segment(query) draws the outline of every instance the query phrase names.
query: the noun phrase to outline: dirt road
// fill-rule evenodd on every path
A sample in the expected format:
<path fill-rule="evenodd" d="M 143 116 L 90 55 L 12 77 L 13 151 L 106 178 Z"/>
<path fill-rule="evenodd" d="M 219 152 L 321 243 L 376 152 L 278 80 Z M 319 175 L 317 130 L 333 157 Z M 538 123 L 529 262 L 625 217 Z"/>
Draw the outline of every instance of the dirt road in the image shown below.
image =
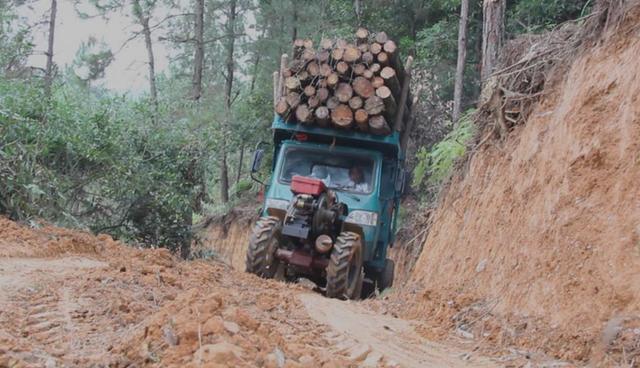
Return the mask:
<path fill-rule="evenodd" d="M 2 219 L 0 227 L 0 367 L 121 366 L 232 366 L 297 367 L 304 366 L 435 367 L 496 366 L 492 361 L 421 339 L 410 322 L 370 312 L 363 304 L 327 299 L 300 286 L 262 280 L 211 261 L 179 262 L 163 250 L 137 250 L 123 246 L 107 237 L 97 237 L 55 228 L 29 229 Z"/>

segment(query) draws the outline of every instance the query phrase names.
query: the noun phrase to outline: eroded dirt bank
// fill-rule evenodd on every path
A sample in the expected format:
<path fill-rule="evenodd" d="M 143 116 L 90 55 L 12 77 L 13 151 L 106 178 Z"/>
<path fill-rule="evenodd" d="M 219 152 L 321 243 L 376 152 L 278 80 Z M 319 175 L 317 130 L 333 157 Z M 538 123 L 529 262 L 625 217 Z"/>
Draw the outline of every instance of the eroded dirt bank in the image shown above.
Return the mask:
<path fill-rule="evenodd" d="M 640 263 L 640 100 L 640 42 L 637 7 L 632 19 L 594 48 L 577 59 L 560 85 L 545 97 L 525 125 L 517 127 L 504 141 L 485 144 L 472 158 L 465 172 L 455 177 L 434 217 L 433 224 L 408 286 L 395 296 L 396 304 L 409 317 L 428 321 L 431 327 L 423 331 L 428 336 L 443 336 L 454 330 L 459 335 L 503 346 L 517 346 L 529 351 L 544 351 L 558 358 L 610 366 L 620 364 L 640 365 Z"/>
<path fill-rule="evenodd" d="M 471 351 L 427 341 L 419 336 L 414 323 L 372 312 L 359 303 L 327 299 L 300 286 L 265 280 L 237 271 L 219 262 L 179 261 L 165 250 L 139 250 L 121 244 L 104 235 L 96 237 L 85 233 L 50 227 L 34 229 L 0 218 L 0 367 L 76 367 L 99 366 L 128 367 L 422 367 L 499 367 L 497 361 L 484 358 Z"/>

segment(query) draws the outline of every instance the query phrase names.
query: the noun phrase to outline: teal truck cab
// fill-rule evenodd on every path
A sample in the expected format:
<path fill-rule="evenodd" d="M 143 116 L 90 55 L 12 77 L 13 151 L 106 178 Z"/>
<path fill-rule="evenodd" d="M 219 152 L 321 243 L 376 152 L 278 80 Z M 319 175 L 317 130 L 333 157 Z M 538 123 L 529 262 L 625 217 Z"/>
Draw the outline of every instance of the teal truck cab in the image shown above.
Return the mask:
<path fill-rule="evenodd" d="M 391 135 L 381 136 L 362 132 L 286 122 L 277 116 L 272 124 L 273 136 L 273 162 L 271 178 L 266 185 L 262 216 L 255 224 L 246 255 L 246 271 L 267 278 L 277 277 L 292 280 L 303 277 L 314 281 L 329 297 L 355 299 L 368 295 L 376 288 L 381 291 L 393 284 L 394 262 L 387 257 L 388 248 L 394 244 L 400 201 L 406 182 L 401 134 L 395 130 Z M 265 151 L 257 149 L 252 167 L 252 175 L 258 172 Z"/>

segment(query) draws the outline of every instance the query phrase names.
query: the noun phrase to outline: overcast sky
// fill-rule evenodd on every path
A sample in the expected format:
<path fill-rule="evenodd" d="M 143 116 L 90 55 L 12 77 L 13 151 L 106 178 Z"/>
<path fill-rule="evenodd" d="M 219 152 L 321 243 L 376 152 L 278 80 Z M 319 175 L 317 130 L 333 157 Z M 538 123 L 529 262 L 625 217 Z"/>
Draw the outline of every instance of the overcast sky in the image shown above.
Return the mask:
<path fill-rule="evenodd" d="M 54 61 L 62 69 L 73 62 L 77 51 L 82 42 L 94 37 L 98 41 L 103 41 L 116 54 L 114 60 L 107 70 L 104 80 L 100 81 L 105 87 L 122 92 L 128 91 L 137 93 L 148 89 L 147 70 L 146 62 L 147 58 L 143 37 L 130 41 L 122 50 L 121 47 L 133 32 L 137 31 L 141 28 L 134 24 L 130 16 L 128 7 L 123 13 L 111 13 L 108 20 L 97 17 L 82 19 L 78 16 L 71 0 L 58 0 L 58 7 L 55 33 L 54 54 Z M 19 9 L 19 13 L 30 26 L 48 18 L 51 2 L 47 0 L 39 0 Z M 47 46 L 48 25 L 44 23 L 32 29 L 36 52 L 30 60 L 30 64 L 34 66 L 45 67 L 45 53 Z M 167 68 L 169 51 L 162 42 L 154 42 L 154 51 L 156 71 L 160 73 Z M 96 13 L 87 2 L 82 10 L 92 14 Z M 157 12 L 161 18 L 167 9 L 158 9 Z M 158 35 L 154 34 L 154 41 Z"/>

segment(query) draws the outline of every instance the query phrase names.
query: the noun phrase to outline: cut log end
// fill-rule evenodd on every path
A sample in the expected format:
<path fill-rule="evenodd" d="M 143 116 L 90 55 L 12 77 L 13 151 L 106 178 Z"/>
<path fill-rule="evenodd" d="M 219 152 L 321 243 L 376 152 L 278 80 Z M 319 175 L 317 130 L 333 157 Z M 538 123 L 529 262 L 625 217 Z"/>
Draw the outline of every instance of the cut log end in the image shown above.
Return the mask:
<path fill-rule="evenodd" d="M 340 128 L 347 129 L 351 127 L 353 123 L 353 113 L 350 107 L 343 104 L 341 104 L 331 111 L 331 120 L 335 126 Z"/>
<path fill-rule="evenodd" d="M 340 83 L 336 89 L 334 94 L 338 99 L 341 103 L 346 103 L 350 100 L 353 95 L 353 89 L 350 84 L 346 83 Z"/>
<path fill-rule="evenodd" d="M 296 114 L 296 120 L 301 123 L 311 123 L 313 114 L 311 109 L 305 104 L 300 104 L 296 109 L 295 116 Z"/>
<path fill-rule="evenodd" d="M 375 92 L 375 89 L 372 84 L 371 81 L 364 77 L 357 77 L 353 82 L 353 89 L 357 95 L 365 99 L 367 99 L 373 96 Z"/>
<path fill-rule="evenodd" d="M 371 116 L 369 119 L 369 129 L 371 133 L 379 135 L 387 135 L 391 133 L 389 126 L 385 118 L 381 114 L 376 116 Z"/>

